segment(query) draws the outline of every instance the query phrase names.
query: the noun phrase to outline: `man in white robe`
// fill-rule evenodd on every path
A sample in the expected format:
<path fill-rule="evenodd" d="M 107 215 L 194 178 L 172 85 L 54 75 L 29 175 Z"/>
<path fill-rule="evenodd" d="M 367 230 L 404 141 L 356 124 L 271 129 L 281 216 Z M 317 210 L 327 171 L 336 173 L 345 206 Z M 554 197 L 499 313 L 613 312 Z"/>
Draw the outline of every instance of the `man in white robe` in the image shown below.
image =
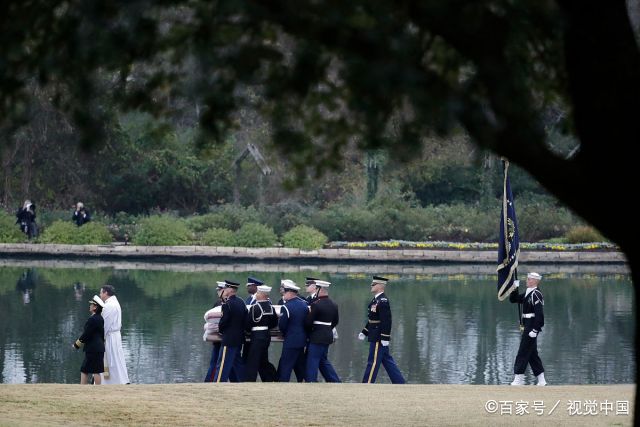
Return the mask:
<path fill-rule="evenodd" d="M 102 313 L 104 321 L 105 345 L 105 375 L 102 384 L 127 384 L 130 382 L 127 372 L 121 337 L 121 307 L 115 295 L 114 287 L 105 284 L 100 291 L 100 297 L 105 303 Z M 106 375 L 107 367 L 109 372 L 108 376 Z"/>

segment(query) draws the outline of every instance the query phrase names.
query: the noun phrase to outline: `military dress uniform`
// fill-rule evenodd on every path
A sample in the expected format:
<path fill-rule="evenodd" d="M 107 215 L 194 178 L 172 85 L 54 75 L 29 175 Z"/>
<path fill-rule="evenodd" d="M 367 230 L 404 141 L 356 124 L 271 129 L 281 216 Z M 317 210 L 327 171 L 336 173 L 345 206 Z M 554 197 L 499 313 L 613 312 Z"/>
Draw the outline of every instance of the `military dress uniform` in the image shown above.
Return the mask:
<path fill-rule="evenodd" d="M 326 382 L 341 382 L 335 370 L 328 359 L 328 348 L 334 341 L 334 335 L 333 330 L 339 322 L 339 314 L 337 305 L 326 295 L 322 295 L 317 297 L 310 306 L 310 310 L 305 320 L 305 327 L 309 334 L 309 342 L 307 354 L 305 382 L 317 382 L 318 370 L 322 372 Z M 329 286 L 329 282 L 319 281 L 315 281 L 318 286 Z"/>
<path fill-rule="evenodd" d="M 214 342 L 213 345 L 209 368 L 205 377 L 204 382 L 213 382 L 215 378 L 216 367 L 218 359 L 221 346 L 221 342 Z M 225 287 L 225 282 L 217 282 L 217 292 L 221 291 Z M 222 299 L 219 297 L 216 301 L 213 307 L 214 308 L 222 305 L 223 303 Z"/>
<path fill-rule="evenodd" d="M 278 317 L 270 301 L 266 300 L 264 301 L 257 301 L 249 310 L 245 326 L 246 332 L 249 333 L 251 344 L 245 362 L 245 380 L 251 382 L 255 382 L 259 371 L 262 382 L 272 382 L 276 380 L 276 371 L 274 366 L 268 361 L 268 351 L 271 340 L 270 330 L 277 326 L 278 322 Z M 258 286 L 258 292 L 268 292 L 272 289 L 268 287 Z M 268 290 L 261 289 L 266 287 Z"/>
<path fill-rule="evenodd" d="M 389 301 L 384 292 L 374 296 L 368 307 L 368 321 L 361 333 L 368 338 L 369 346 L 369 354 L 366 368 L 363 377 L 362 383 L 375 383 L 379 368 L 382 363 L 393 384 L 402 384 L 406 383 L 395 361 L 391 355 L 388 347 L 391 337 L 392 316 Z M 386 345 L 381 344 L 384 341 Z"/>
<path fill-rule="evenodd" d="M 297 296 L 283 303 L 281 310 L 281 315 L 279 319 L 278 326 L 284 337 L 283 347 L 281 356 L 278 367 L 278 378 L 280 382 L 289 382 L 292 371 L 294 371 L 298 382 L 303 382 L 305 375 L 305 366 L 306 362 L 305 353 L 305 348 L 308 338 L 305 329 L 305 320 L 309 312 L 307 301 Z M 298 292 L 300 288 L 296 286 L 293 282 L 285 284 L 285 291 L 288 289 Z"/>
<path fill-rule="evenodd" d="M 543 311 L 544 301 L 541 291 L 536 287 L 532 288 L 527 288 L 525 293 L 520 294 L 517 290 L 510 294 L 510 302 L 522 304 L 522 317 L 524 328 L 521 336 L 521 340 L 514 366 L 514 373 L 518 379 L 518 375 L 523 375 L 528 364 L 530 365 L 534 375 L 538 377 L 539 385 L 547 384 L 544 378 L 544 368 L 537 350 L 537 337 L 544 325 L 544 315 Z"/>
<path fill-rule="evenodd" d="M 231 374 L 239 381 L 244 381 L 244 365 L 241 356 L 241 350 L 245 337 L 245 327 L 247 312 L 246 306 L 243 300 L 232 294 L 222 305 L 222 316 L 219 323 L 219 331 L 222 336 L 222 340 L 215 374 L 216 382 L 228 382 Z M 227 287 L 233 287 L 237 289 L 239 285 L 236 283 L 225 281 Z"/>

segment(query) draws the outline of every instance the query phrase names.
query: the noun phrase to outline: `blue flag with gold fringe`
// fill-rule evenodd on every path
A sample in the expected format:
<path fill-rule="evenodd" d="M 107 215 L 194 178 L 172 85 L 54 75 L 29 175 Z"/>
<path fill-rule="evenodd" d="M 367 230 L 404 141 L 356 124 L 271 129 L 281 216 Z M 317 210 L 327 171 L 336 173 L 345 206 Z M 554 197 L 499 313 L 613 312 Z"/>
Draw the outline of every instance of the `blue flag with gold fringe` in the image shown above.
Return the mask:
<path fill-rule="evenodd" d="M 498 275 L 497 292 L 498 300 L 503 301 L 515 289 L 513 286 L 517 270 L 519 255 L 519 238 L 515 207 L 508 174 L 509 162 L 504 159 L 503 163 L 504 177 L 502 207 L 500 221 L 500 234 L 498 248 L 498 266 L 497 271 Z"/>

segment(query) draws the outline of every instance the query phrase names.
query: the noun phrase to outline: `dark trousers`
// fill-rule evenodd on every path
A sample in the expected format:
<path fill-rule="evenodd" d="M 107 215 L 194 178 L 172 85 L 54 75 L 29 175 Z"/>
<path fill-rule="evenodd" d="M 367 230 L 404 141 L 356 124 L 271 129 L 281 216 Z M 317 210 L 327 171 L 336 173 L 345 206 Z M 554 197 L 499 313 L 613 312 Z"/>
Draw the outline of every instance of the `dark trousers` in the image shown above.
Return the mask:
<path fill-rule="evenodd" d="M 249 382 L 256 382 L 258 373 L 260 373 L 261 382 L 274 382 L 276 379 L 276 372 L 275 368 L 268 360 L 268 351 L 270 344 L 270 340 L 261 340 L 253 338 L 245 361 L 246 365 L 245 374 L 246 372 L 245 380 Z"/>
<path fill-rule="evenodd" d="M 379 368 L 382 363 L 393 384 L 405 384 L 406 382 L 393 358 L 390 354 L 389 347 L 382 346 L 379 340 L 376 342 L 370 342 L 370 347 L 368 360 L 362 382 L 365 383 L 375 383 Z"/>
<path fill-rule="evenodd" d="M 317 382 L 318 372 L 320 370 L 324 377 L 326 382 L 341 382 L 333 367 L 327 358 L 329 345 L 327 344 L 318 344 L 310 343 L 308 346 L 306 367 L 305 380 L 307 382 Z"/>
<path fill-rule="evenodd" d="M 215 370 L 218 360 L 219 355 L 219 351 L 221 347 L 221 343 L 213 343 L 212 355 L 211 356 L 209 368 L 205 377 L 204 382 L 213 382 L 215 379 Z"/>
<path fill-rule="evenodd" d="M 528 363 L 531 366 L 534 376 L 537 376 L 545 371 L 537 350 L 537 338 L 531 338 L 528 334 L 530 330 L 526 329 L 525 330 L 522 335 L 519 348 L 514 365 L 514 374 L 524 374 Z"/>
<path fill-rule="evenodd" d="M 244 364 L 241 357 L 241 346 L 236 347 L 222 346 L 220 347 L 218 361 L 215 370 L 215 382 L 228 382 L 226 381 L 238 382 L 244 380 Z"/>
<path fill-rule="evenodd" d="M 292 371 L 295 372 L 296 378 L 298 382 L 302 382 L 304 380 L 306 367 L 305 348 L 301 347 L 302 348 L 283 348 L 278 367 L 278 378 L 280 382 L 289 382 Z"/>

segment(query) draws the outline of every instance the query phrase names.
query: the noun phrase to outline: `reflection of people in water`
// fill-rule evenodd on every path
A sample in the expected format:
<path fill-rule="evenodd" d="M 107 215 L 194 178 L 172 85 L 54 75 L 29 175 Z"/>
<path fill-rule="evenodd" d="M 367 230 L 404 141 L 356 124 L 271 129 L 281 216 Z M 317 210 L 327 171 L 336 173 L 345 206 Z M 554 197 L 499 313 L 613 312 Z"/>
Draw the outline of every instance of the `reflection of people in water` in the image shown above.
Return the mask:
<path fill-rule="evenodd" d="M 32 301 L 34 297 L 33 292 L 36 285 L 35 274 L 34 270 L 30 269 L 24 271 L 18 280 L 16 285 L 16 289 L 21 292 L 24 304 L 28 304 Z"/>
<path fill-rule="evenodd" d="M 82 300 L 85 289 L 85 284 L 81 282 L 77 282 L 75 283 L 74 284 L 74 296 L 76 301 L 80 301 Z"/>

